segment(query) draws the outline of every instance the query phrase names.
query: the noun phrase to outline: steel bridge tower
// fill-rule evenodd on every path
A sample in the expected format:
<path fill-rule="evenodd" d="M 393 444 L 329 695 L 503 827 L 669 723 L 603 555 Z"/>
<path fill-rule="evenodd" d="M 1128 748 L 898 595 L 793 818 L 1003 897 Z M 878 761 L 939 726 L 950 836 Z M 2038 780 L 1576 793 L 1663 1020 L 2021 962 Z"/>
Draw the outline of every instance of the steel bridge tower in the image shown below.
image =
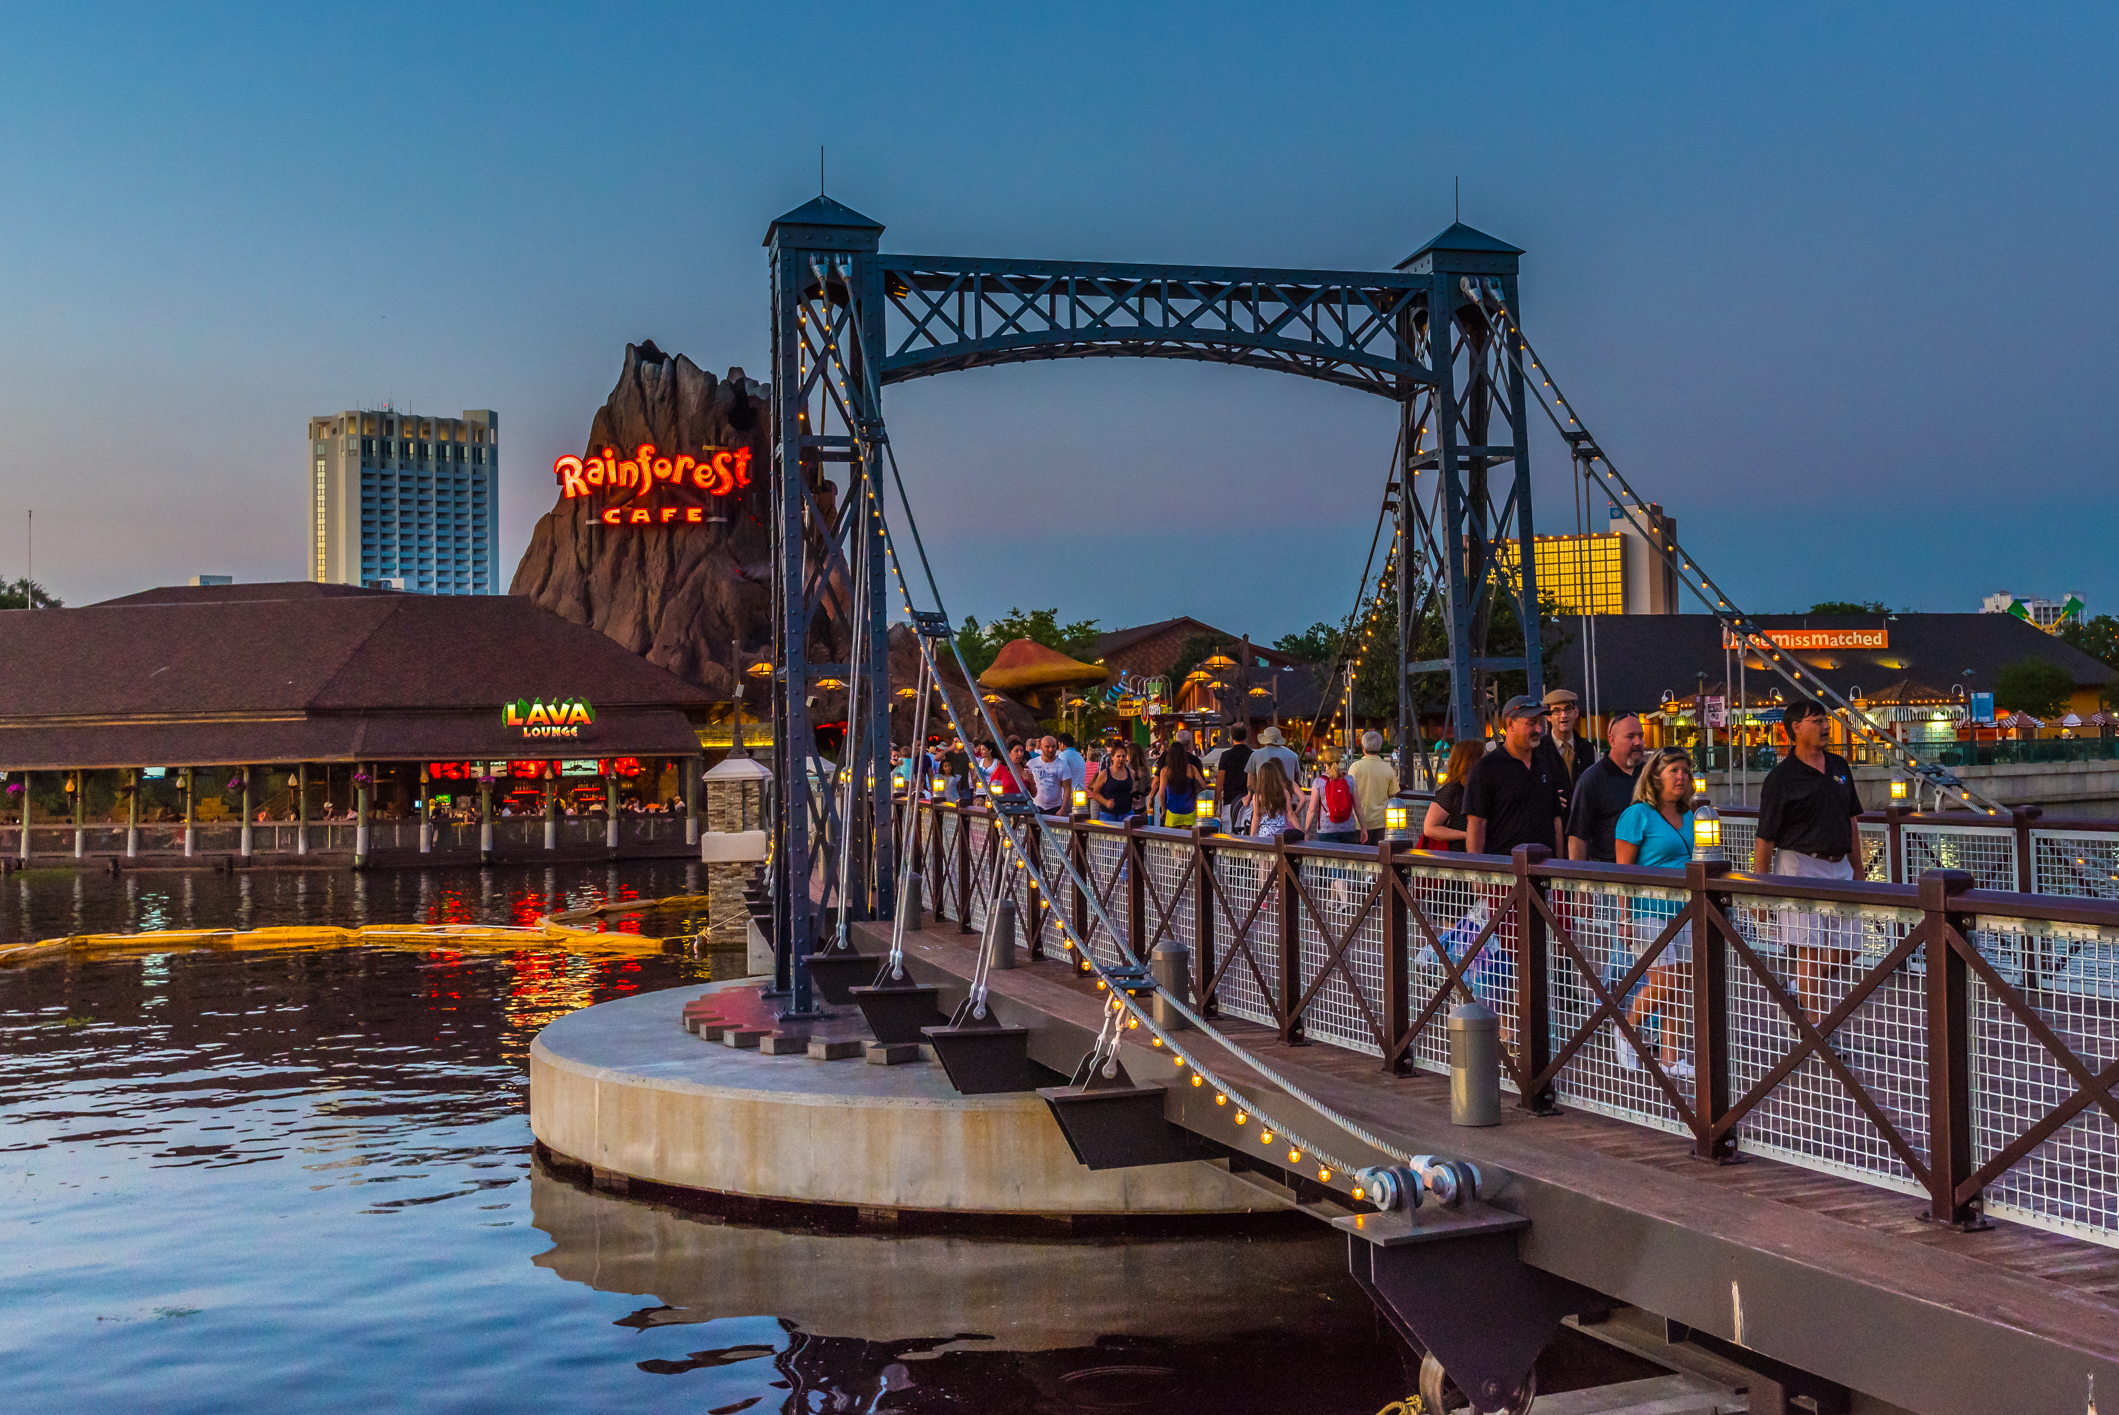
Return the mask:
<path fill-rule="evenodd" d="M 777 989 L 791 1015 L 813 1010 L 806 960 L 833 920 L 890 919 L 895 908 L 891 833 L 872 826 L 890 819 L 888 611 L 906 600 L 887 563 L 883 528 L 888 444 L 880 402 L 883 385 L 964 368 L 1068 358 L 1173 358 L 1269 370 L 1335 383 L 1396 401 L 1404 434 L 1398 468 L 1400 744 L 1418 743 L 1412 688 L 1422 675 L 1447 671 L 1456 733 L 1477 733 L 1485 675 L 1522 668 L 1534 693 L 1542 692 L 1523 369 L 1500 316 L 1514 319 L 1519 249 L 1457 223 L 1390 271 L 1292 270 L 883 254 L 880 224 L 822 195 L 770 224 L 775 449 L 770 471 L 774 637 L 773 755 L 777 800 L 771 874 Z M 844 685 L 848 703 L 843 749 L 829 770 L 820 765 L 812 710 L 825 683 Z M 1413 651 L 1428 585 L 1443 595 L 1450 656 L 1420 662 Z M 1483 653 L 1496 593 L 1513 598 L 1527 646 L 1519 657 Z M 1400 772 L 1409 785 L 1413 753 L 1403 751 Z"/>

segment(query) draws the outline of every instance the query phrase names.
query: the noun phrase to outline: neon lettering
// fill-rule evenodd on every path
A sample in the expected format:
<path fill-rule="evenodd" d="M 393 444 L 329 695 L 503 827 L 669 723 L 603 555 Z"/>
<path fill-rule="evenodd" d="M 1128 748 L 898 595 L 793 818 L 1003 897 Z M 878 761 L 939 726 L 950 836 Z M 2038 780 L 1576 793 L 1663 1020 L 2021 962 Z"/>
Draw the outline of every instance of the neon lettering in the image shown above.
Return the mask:
<path fill-rule="evenodd" d="M 696 456 L 657 457 L 654 443 L 641 443 L 631 457 L 621 459 L 614 447 L 603 447 L 585 458 L 569 454 L 555 458 L 553 469 L 564 499 L 588 498 L 600 490 L 630 492 L 628 499 L 638 503 L 662 483 L 719 497 L 730 495 L 751 483 L 749 469 L 753 454 L 748 447 L 730 449 L 706 447 Z M 677 505 L 652 508 L 646 511 L 607 509 L 596 512 L 605 525 L 677 524 L 679 508 L 683 509 L 682 524 L 704 524 L 708 519 L 698 505 L 685 505 L 680 497 Z"/>
<path fill-rule="evenodd" d="M 524 721 L 526 725 L 537 725 L 549 723 L 550 717 L 544 704 L 540 702 L 533 702 Z"/>

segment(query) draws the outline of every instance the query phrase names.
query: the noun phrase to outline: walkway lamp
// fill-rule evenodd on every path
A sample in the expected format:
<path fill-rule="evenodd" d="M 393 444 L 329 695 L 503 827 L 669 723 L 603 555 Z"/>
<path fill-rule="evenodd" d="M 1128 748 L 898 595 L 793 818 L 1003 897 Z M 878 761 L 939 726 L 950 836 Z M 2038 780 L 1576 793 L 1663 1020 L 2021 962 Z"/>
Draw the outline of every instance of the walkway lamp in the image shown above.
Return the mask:
<path fill-rule="evenodd" d="M 1088 791 L 1084 788 L 1075 788 L 1072 793 L 1072 806 L 1074 811 L 1078 813 L 1087 811 L 1088 802 Z"/>
<path fill-rule="evenodd" d="M 1697 797 L 1705 797 L 1709 787 L 1708 779 L 1704 772 L 1696 770 L 1693 775 L 1692 782 L 1693 794 Z"/>
<path fill-rule="evenodd" d="M 1711 805 L 1703 803 L 1695 807 L 1693 815 L 1694 858 L 1703 861 L 1722 861 L 1725 857 L 1722 842 L 1721 820 Z"/>
<path fill-rule="evenodd" d="M 1418 840 L 1420 832 L 1416 822 L 1416 813 L 1424 815 L 1421 802 L 1407 797 L 1399 796 L 1388 800 L 1385 807 L 1386 837 L 1394 842 L 1412 842 Z"/>
<path fill-rule="evenodd" d="M 1895 804 L 1904 802 L 1909 798 L 1910 784 L 1903 774 L 1893 776 L 1889 784 L 1889 798 Z"/>
<path fill-rule="evenodd" d="M 1219 824 L 1216 815 L 1216 799 L 1214 790 L 1210 787 L 1204 787 L 1197 793 L 1195 807 L 1195 823 L 1200 825 Z"/>

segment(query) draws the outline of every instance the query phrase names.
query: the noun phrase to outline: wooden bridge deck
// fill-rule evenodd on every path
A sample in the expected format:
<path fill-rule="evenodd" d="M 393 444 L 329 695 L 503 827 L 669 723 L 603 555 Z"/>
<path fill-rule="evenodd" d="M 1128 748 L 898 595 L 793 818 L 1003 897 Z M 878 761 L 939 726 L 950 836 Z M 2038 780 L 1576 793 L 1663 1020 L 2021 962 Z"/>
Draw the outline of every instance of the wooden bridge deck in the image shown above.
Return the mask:
<path fill-rule="evenodd" d="M 2081 1409 L 2089 1374 L 2104 1375 L 2107 1392 L 2119 1391 L 2119 1250 L 2006 1221 L 1969 1233 L 1923 1221 L 1917 1197 L 1764 1158 L 1718 1166 L 1693 1158 L 1688 1139 L 1578 1110 L 1543 1118 L 1510 1106 L 1498 1128 L 1468 1129 L 1450 1125 L 1447 1081 L 1430 1073 L 1387 1076 L 1375 1059 L 1325 1044 L 1288 1045 L 1270 1028 L 1230 1019 L 1216 1024 L 1231 1039 L 1323 1103 L 1405 1151 L 1471 1160 L 1486 1173 L 1498 1204 L 1533 1219 L 1519 1249 L 1524 1260 L 1628 1303 L 1915 1410 Z M 1032 1055 L 1056 1069 L 1071 1070 L 1097 1027 L 1102 1005 L 1094 983 L 1064 961 L 1049 959 L 990 974 L 995 1008 L 1005 1022 L 1030 1026 Z M 960 998 L 974 967 L 973 939 L 947 923 L 909 935 L 907 949 L 915 974 Z M 1209 1064 L 1257 1105 L 1297 1122 L 1297 1103 L 1234 1058 L 1218 1054 Z M 1163 1079 L 1162 1054 L 1129 1046 L 1125 1060 L 1136 1078 Z M 1165 1114 L 1185 1125 L 1193 1088 L 1172 1086 Z M 864 952 L 887 949 L 887 930 L 862 925 Z"/>

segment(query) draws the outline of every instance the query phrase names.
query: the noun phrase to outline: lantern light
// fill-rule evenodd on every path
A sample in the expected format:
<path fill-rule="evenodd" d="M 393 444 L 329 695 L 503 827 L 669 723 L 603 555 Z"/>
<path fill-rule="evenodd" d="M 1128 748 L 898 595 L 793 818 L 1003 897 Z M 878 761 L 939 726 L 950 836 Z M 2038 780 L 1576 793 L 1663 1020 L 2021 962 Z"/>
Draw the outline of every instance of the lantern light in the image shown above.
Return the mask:
<path fill-rule="evenodd" d="M 1693 815 L 1694 853 L 1696 858 L 1703 860 L 1720 860 L 1724 858 L 1722 843 L 1722 832 L 1720 818 L 1711 805 L 1704 803 L 1695 808 Z"/>
<path fill-rule="evenodd" d="M 1085 788 L 1075 788 L 1072 794 L 1072 803 L 1075 811 L 1083 811 L 1087 809 L 1088 794 Z"/>
<path fill-rule="evenodd" d="M 1905 801 L 1909 795 L 1909 782 L 1902 776 L 1895 776 L 1889 784 L 1889 795 L 1891 800 L 1895 802 Z"/>
<path fill-rule="evenodd" d="M 1195 809 L 1195 818 L 1203 822 L 1213 818 L 1216 806 L 1215 793 L 1211 788 L 1203 788 L 1197 794 Z"/>

